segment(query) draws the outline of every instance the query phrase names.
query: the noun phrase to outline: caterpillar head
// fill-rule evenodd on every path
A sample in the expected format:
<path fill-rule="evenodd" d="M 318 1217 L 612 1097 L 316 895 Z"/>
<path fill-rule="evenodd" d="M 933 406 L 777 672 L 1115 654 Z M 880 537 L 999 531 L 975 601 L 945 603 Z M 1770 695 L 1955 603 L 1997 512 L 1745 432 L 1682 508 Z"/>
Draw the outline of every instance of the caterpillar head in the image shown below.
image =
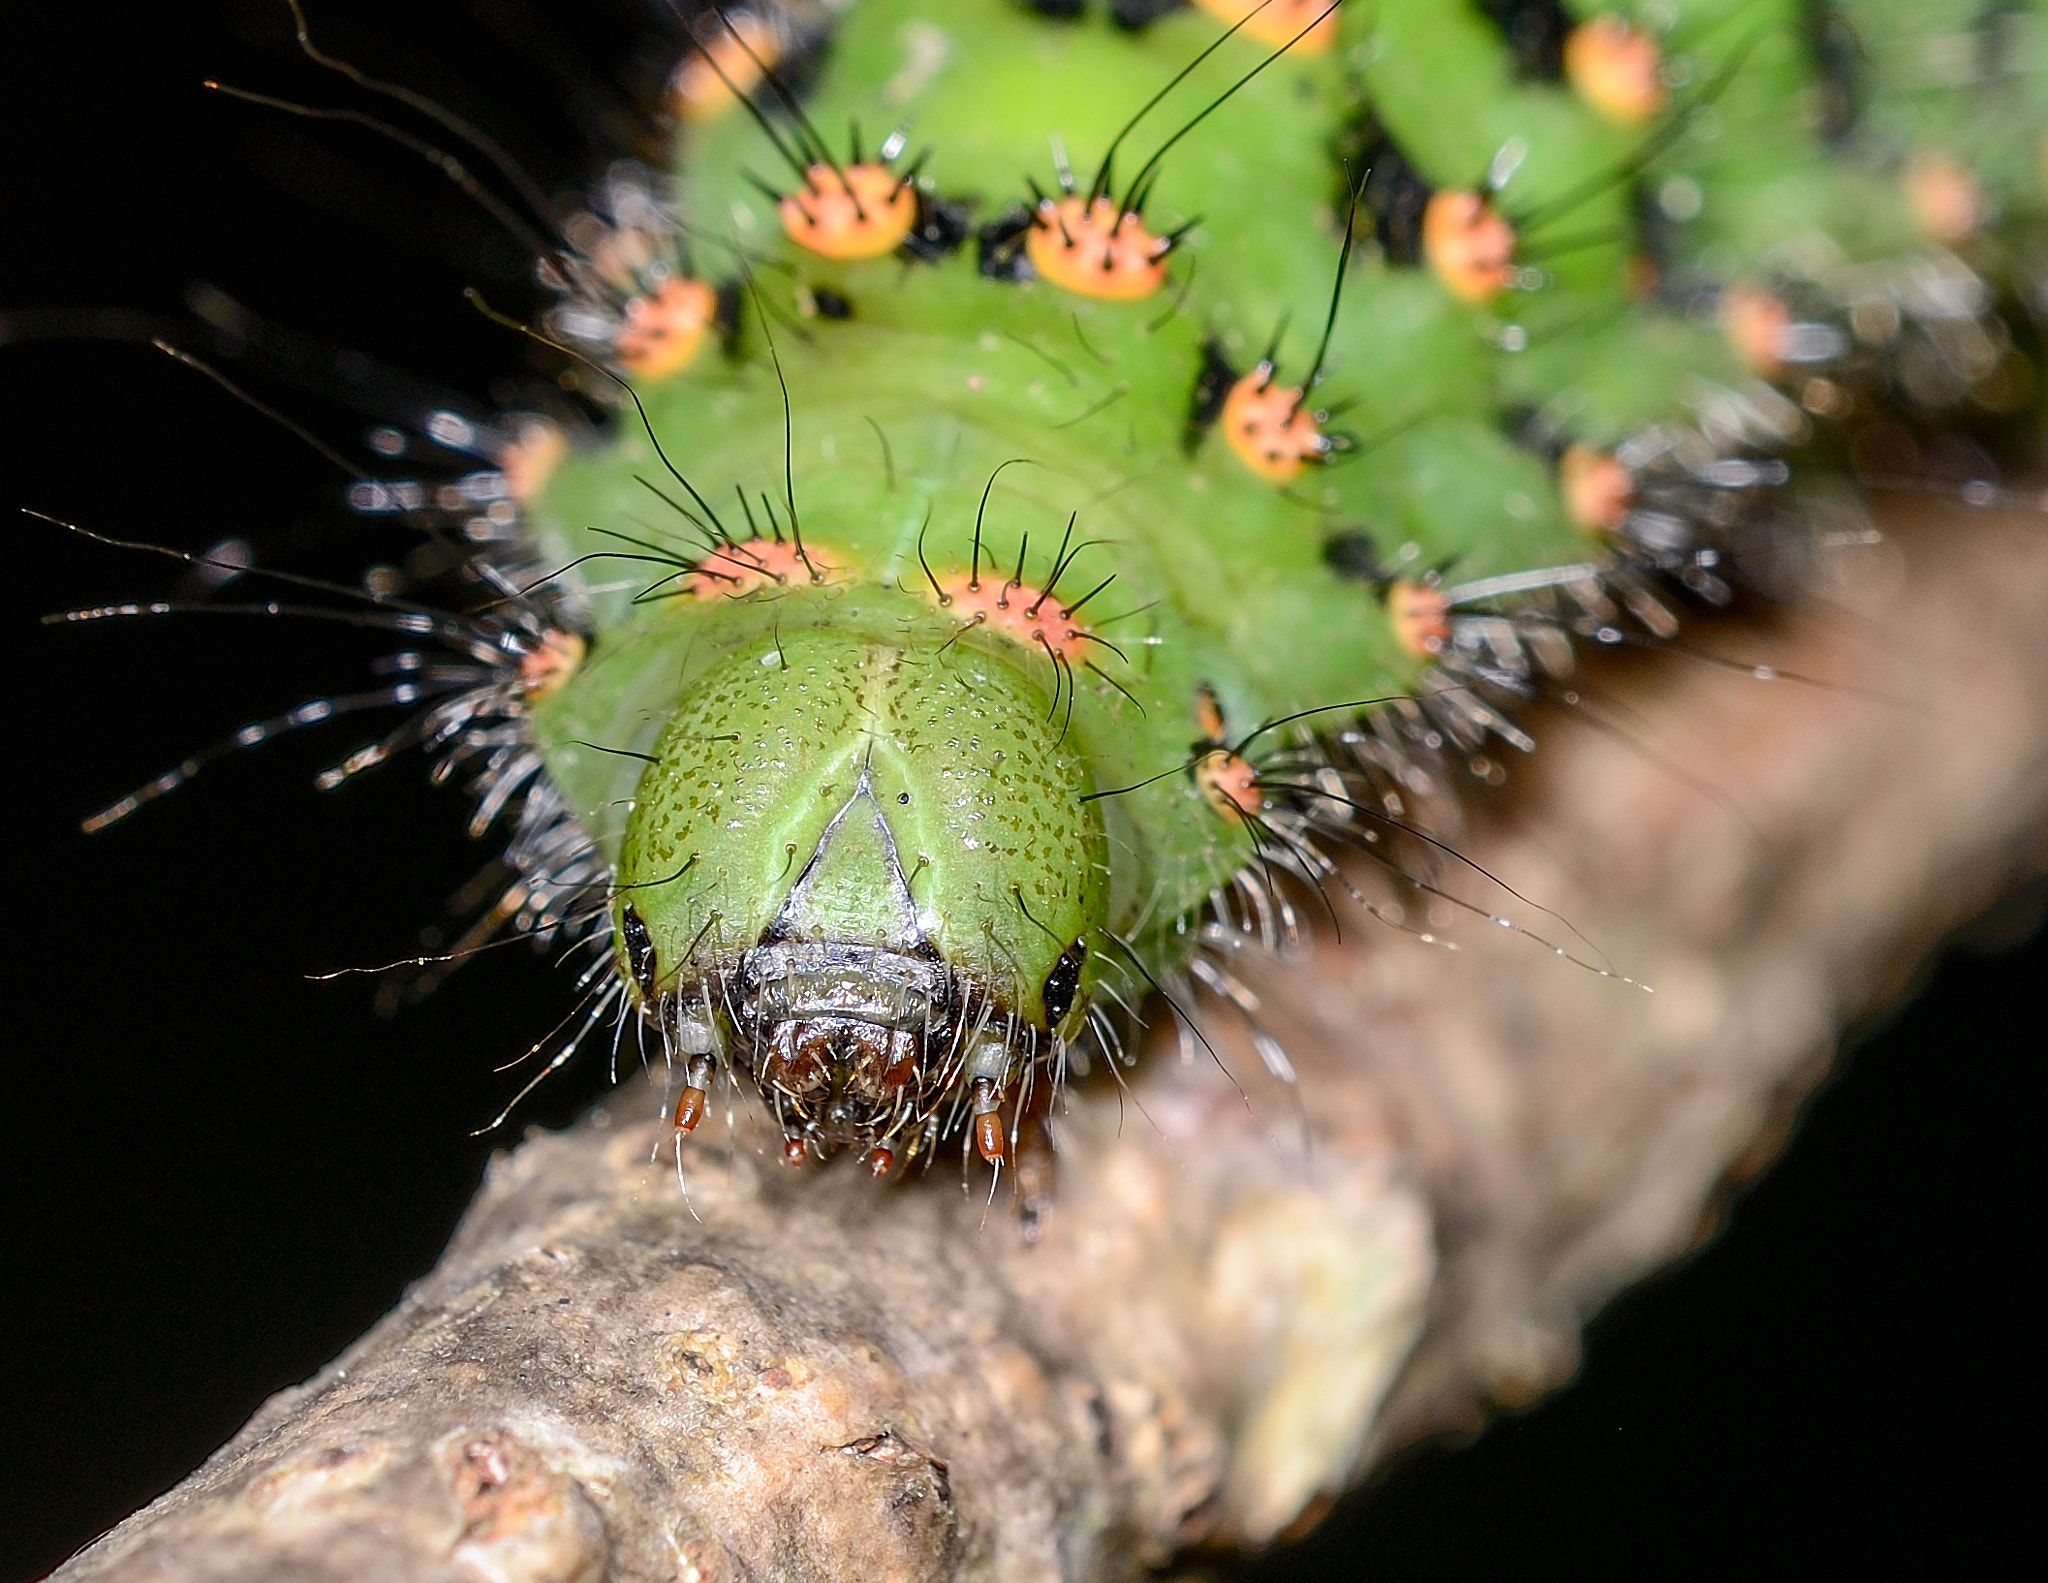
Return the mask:
<path fill-rule="evenodd" d="M 1079 753 L 1065 744 L 1047 691 L 1019 665 L 932 622 L 866 632 L 821 626 L 764 637 L 727 656 L 691 687 L 650 755 L 625 832 L 614 917 L 618 965 L 686 1076 L 676 1125 L 695 1126 L 717 1065 L 750 1076 L 783 1128 L 788 1159 L 857 1148 L 880 1175 L 968 1120 L 978 1152 L 993 1162 L 1005 1154 L 1005 1101 L 1023 1098 L 1085 1012 L 1089 940 L 1107 914 L 1106 838 Z"/>

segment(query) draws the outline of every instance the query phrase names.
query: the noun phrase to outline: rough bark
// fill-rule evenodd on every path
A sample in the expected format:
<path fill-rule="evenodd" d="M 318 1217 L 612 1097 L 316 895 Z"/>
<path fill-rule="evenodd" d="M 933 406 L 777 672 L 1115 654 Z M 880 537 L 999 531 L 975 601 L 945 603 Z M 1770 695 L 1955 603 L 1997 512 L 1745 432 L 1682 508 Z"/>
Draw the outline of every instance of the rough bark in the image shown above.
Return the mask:
<path fill-rule="evenodd" d="M 1881 545 L 1831 555 L 1825 598 L 1776 627 L 1711 631 L 1702 645 L 1835 685 L 1761 681 L 1679 656 L 1602 668 L 1575 707 L 1554 709 L 1513 795 L 1461 844 L 1472 859 L 1564 916 L 1655 995 L 1556 961 L 1526 937 L 1467 918 L 1415 920 L 1458 941 L 1451 950 L 1352 917 L 1295 963 L 1244 963 L 1262 1018 L 1300 1070 L 1293 1092 L 1265 1077 L 1244 1026 L 1212 1017 L 1216 1055 L 1180 1061 L 1169 1037 L 1121 1084 L 1100 1072 L 1069 1099 L 1058 1205 L 1035 1247 L 948 1171 L 880 1190 L 851 1168 L 788 1170 L 747 1110 L 684 1150 L 685 1197 L 653 1093 L 633 1087 L 567 1134 L 533 1137 L 497 1162 L 441 1263 L 385 1320 L 315 1379 L 274 1399 L 193 1477 L 69 1563 L 60 1578 L 722 1579 L 1118 1576 L 1192 1541 L 1254 1544 L 1284 1530 L 1392 1447 L 1544 1391 L 1570 1374 L 1583 1318 L 1622 1285 L 1695 1242 L 1726 1186 L 1768 1159 L 1847 1021 L 1885 999 L 1942 934 L 2048 863 L 2048 534 L 2041 516 L 1920 507 Z M 1452 863 L 1447 887 L 1563 942 L 1562 926 Z"/>

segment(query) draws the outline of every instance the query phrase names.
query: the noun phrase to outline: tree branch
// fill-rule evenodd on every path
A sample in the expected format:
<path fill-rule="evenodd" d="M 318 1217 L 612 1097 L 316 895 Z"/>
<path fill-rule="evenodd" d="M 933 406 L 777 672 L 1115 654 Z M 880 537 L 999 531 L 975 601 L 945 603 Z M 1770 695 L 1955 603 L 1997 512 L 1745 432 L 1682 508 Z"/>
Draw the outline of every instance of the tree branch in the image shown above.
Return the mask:
<path fill-rule="evenodd" d="M 1726 1187 L 1768 1159 L 1847 1021 L 1891 995 L 1939 937 L 2048 863 L 2048 537 L 2039 519 L 1916 505 L 1881 546 L 1831 554 L 1827 598 L 1778 626 L 1707 628 L 1701 648 L 1781 669 L 1764 683 L 1682 655 L 1607 665 L 1537 727 L 1543 750 L 1459 846 L 1477 863 L 1564 916 L 1655 995 L 1565 964 L 1527 938 L 1468 917 L 1414 921 L 1460 942 L 1454 951 L 1355 918 L 1297 962 L 1237 964 L 1300 1076 L 1293 1090 L 1267 1077 L 1246 1026 L 1222 1015 L 1184 1063 L 1169 1036 L 1134 1071 L 1077 1084 L 1063 1120 L 1060 1199 L 1036 1246 L 946 1170 L 880 1190 L 851 1168 L 789 1172 L 748 1107 L 683 1151 L 684 1197 L 655 1092 L 636 1084 L 577 1127 L 500 1156 L 440 1265 L 336 1364 L 270 1403 L 192 1478 L 71 1561 L 59 1577 L 497 1579 L 1116 1576 L 1191 1544 L 1259 1543 L 1287 1529 L 1392 1448 L 1550 1388 L 1572 1369 L 1581 1321 L 1620 1286 L 1694 1243 Z M 1445 887 L 1589 957 L 1565 928 L 1454 863 Z"/>

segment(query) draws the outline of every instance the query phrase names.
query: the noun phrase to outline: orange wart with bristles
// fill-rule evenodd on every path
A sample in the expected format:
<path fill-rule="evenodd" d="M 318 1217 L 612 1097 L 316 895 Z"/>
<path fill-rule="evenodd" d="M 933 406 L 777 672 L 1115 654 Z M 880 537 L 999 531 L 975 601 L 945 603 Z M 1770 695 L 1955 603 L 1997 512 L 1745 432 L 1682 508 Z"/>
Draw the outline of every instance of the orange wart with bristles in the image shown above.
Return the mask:
<path fill-rule="evenodd" d="M 814 553 L 786 539 L 757 537 L 743 542 L 725 544 L 703 556 L 682 579 L 682 589 L 689 598 L 702 599 L 741 597 L 766 588 L 819 584 L 829 581 L 835 568 Z"/>
<path fill-rule="evenodd" d="M 905 146 L 901 129 L 884 140 L 875 161 L 864 159 L 856 126 L 849 159 L 835 158 L 797 100 L 737 20 L 720 9 L 714 12 L 726 35 L 711 45 L 698 40 L 695 59 L 750 115 L 800 183 L 796 191 L 782 194 L 755 177 L 747 177 L 773 202 L 788 238 L 817 255 L 837 261 L 857 261 L 883 256 L 904 245 L 918 228 L 920 204 L 917 182 L 920 159 L 900 174 L 889 167 Z M 751 95 L 750 87 L 763 83 L 793 118 L 790 125 L 780 129 Z M 727 61 L 737 58 L 747 71 L 742 76 Z"/>
<path fill-rule="evenodd" d="M 1790 307 L 1777 293 L 1754 283 L 1738 282 L 1722 292 L 1720 318 L 1725 339 L 1745 367 L 1751 372 L 1767 379 L 1783 372 L 1785 365 L 1784 350 L 1793 319 Z"/>
<path fill-rule="evenodd" d="M 1027 256 L 1042 278 L 1075 294 L 1110 301 L 1137 301 L 1156 291 L 1166 278 L 1165 260 L 1173 245 L 1173 238 L 1153 234 L 1138 213 L 1122 207 L 1105 194 L 1089 198 L 1070 193 L 1059 198 L 1042 197 L 1036 202 L 1026 243 Z"/>
<path fill-rule="evenodd" d="M 1053 600 L 1049 592 L 1015 578 L 999 582 L 994 577 L 972 572 L 939 579 L 943 605 L 973 626 L 981 626 L 1000 633 L 1022 645 L 1071 663 L 1087 637 L 1087 630 L 1072 619 L 1077 606 L 1064 606 Z"/>
<path fill-rule="evenodd" d="M 563 428 L 552 420 L 538 415 L 527 415 L 516 421 L 511 438 L 496 457 L 497 468 L 504 478 L 506 491 L 514 501 L 523 503 L 534 499 L 548 479 L 569 453 L 569 439 Z"/>
<path fill-rule="evenodd" d="M 1440 189 L 1429 198 L 1422 220 L 1422 252 L 1430 268 L 1453 296 L 1473 305 L 1484 305 L 1516 282 L 1519 271 L 1513 262 L 1516 240 L 1514 228 L 1483 193 L 1470 189 Z"/>
<path fill-rule="evenodd" d="M 1209 807 L 1228 820 L 1242 822 L 1258 818 L 1266 802 L 1256 783 L 1257 770 L 1224 742 L 1225 725 L 1220 703 L 1212 689 L 1205 685 L 1197 687 L 1192 710 L 1200 737 L 1194 745 L 1187 771 Z"/>
<path fill-rule="evenodd" d="M 1236 9 L 1230 28 L 1188 63 L 1128 119 L 1108 145 L 1094 178 L 1081 193 L 1055 140 L 1060 197 L 1049 197 L 1032 184 L 1033 204 L 999 226 L 1011 240 L 1023 229 L 1025 254 L 1037 275 L 1075 294 L 1110 301 L 1136 301 L 1150 295 L 1166 280 L 1165 258 L 1195 225 L 1194 219 L 1165 234 L 1152 233 L 1142 215 L 1162 160 L 1178 142 L 1281 56 L 1303 45 L 1334 16 L 1338 0 L 1296 4 L 1293 0 L 1251 0 Z M 1118 149 L 1137 125 L 1214 52 L 1241 31 L 1264 39 L 1259 26 L 1271 12 L 1292 16 L 1298 25 L 1273 35 L 1277 47 L 1162 142 L 1117 199 L 1112 192 L 1111 174 Z"/>
<path fill-rule="evenodd" d="M 1117 580 L 1112 571 L 1076 598 L 1059 596 L 1059 585 L 1088 544 L 1072 544 L 1078 513 L 1071 515 L 1042 587 L 1024 580 L 1029 547 L 1028 533 L 1020 545 L 1014 568 L 1006 578 L 992 556 L 983 571 L 982 515 L 1002 466 L 997 468 L 984 489 L 968 571 L 940 576 L 925 562 L 921 534 L 918 557 L 932 595 L 939 607 L 961 620 L 955 639 L 978 629 L 989 630 L 1049 660 L 1055 675 L 1051 709 L 1058 711 L 1063 691 L 1071 717 L 1078 670 L 1084 668 L 1128 699 L 1130 693 L 1088 657 L 1088 649 L 1097 646 L 1120 661 L 1128 659 L 1123 650 L 1078 620 L 1079 612 Z"/>
<path fill-rule="evenodd" d="M 1386 590 L 1385 599 L 1387 615 L 1397 642 L 1406 653 L 1417 659 L 1433 658 L 1443 650 L 1450 638 L 1449 599 L 1436 583 L 1397 579 Z"/>
<path fill-rule="evenodd" d="M 1636 490 L 1631 472 L 1613 453 L 1584 443 L 1573 443 L 1562 452 L 1557 465 L 1559 488 L 1566 516 L 1576 526 L 1590 532 L 1616 532 L 1624 525 Z"/>
<path fill-rule="evenodd" d="M 777 210 L 790 240 L 829 260 L 850 261 L 879 257 L 898 248 L 909 236 L 917 220 L 918 204 L 913 175 L 897 173 L 878 163 L 867 162 L 838 165 L 815 163 L 805 169 L 802 190 L 779 198 Z"/>
<path fill-rule="evenodd" d="M 1248 761 L 1221 746 L 1215 746 L 1201 753 L 1191 767 L 1191 773 L 1198 789 L 1210 807 L 1226 819 L 1240 822 L 1257 817 L 1264 810 L 1264 796 L 1256 784 L 1257 772 Z"/>
<path fill-rule="evenodd" d="M 1223 20 L 1242 27 L 1247 37 L 1277 46 L 1292 43 L 1296 50 L 1312 54 L 1332 48 L 1337 40 L 1336 7 L 1327 0 L 1195 0 L 1199 7 Z"/>
<path fill-rule="evenodd" d="M 697 41 L 697 52 L 685 54 L 669 78 L 668 93 L 675 112 L 686 122 L 703 123 L 720 116 L 760 83 L 786 53 L 787 30 L 770 19 L 747 10 L 730 11 L 720 18 L 724 29 L 711 38 Z"/>
<path fill-rule="evenodd" d="M 1915 225 L 1927 239 L 1946 245 L 1957 245 L 1969 239 L 1985 221 L 1990 210 L 1980 183 L 1967 165 L 1943 152 L 1923 151 L 1910 157 L 1901 176 Z"/>
<path fill-rule="evenodd" d="M 1618 15 L 1605 13 L 1588 20 L 1573 30 L 1563 45 L 1563 65 L 1566 76 L 1580 97 L 1601 116 L 1620 126 L 1637 126 L 1651 119 L 1663 108 L 1667 98 L 1661 50 L 1655 38 Z"/>
<path fill-rule="evenodd" d="M 618 364 L 627 374 L 646 379 L 665 379 L 685 369 L 695 357 L 718 312 L 717 293 L 709 283 L 688 277 L 670 277 L 651 292 L 628 300 L 622 321 L 613 333 L 613 351 Z"/>
<path fill-rule="evenodd" d="M 562 226 L 566 246 L 540 265 L 540 279 L 561 297 L 543 321 L 552 337 L 580 346 L 614 372 L 640 379 L 660 381 L 689 366 L 721 312 L 716 289 L 697 275 L 678 220 L 659 181 L 640 166 L 623 161 L 611 166 L 587 209 L 571 216 Z M 543 476 L 560 456 L 543 445 L 533 448 L 528 473 Z M 514 498 L 528 498 L 515 481 Z"/>
<path fill-rule="evenodd" d="M 576 633 L 550 628 L 540 633 L 533 645 L 520 654 L 518 661 L 521 690 L 530 701 L 536 701 L 551 694 L 574 675 L 589 650 L 587 640 Z"/>
<path fill-rule="evenodd" d="M 1250 472 L 1264 481 L 1281 487 L 1293 481 L 1307 465 L 1320 463 L 1351 443 L 1348 437 L 1324 432 L 1332 412 L 1310 405 L 1307 397 L 1323 380 L 1356 231 L 1358 192 L 1352 193 L 1326 321 L 1309 373 L 1299 386 L 1279 384 L 1276 359 L 1288 323 L 1284 314 L 1270 344 L 1249 373 L 1237 378 L 1216 342 L 1208 345 L 1190 419 L 1192 436 L 1213 422 L 1219 423 L 1229 448 Z"/>
<path fill-rule="evenodd" d="M 1323 460 L 1333 448 L 1332 440 L 1322 432 L 1317 411 L 1306 406 L 1304 389 L 1276 384 L 1271 366 L 1264 363 L 1235 382 L 1224 400 L 1220 423 L 1227 444 L 1243 464 L 1259 478 L 1276 485 L 1291 482 L 1306 465 Z"/>

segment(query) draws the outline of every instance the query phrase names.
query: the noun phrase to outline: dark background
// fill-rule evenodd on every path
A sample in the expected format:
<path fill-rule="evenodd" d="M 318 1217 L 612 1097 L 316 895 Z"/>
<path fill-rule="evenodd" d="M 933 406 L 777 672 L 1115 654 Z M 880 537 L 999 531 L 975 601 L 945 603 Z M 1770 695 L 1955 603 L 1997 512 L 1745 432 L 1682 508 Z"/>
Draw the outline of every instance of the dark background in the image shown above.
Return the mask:
<path fill-rule="evenodd" d="M 463 805 L 403 762 L 330 796 L 309 781 L 369 733 L 341 724 L 221 765 L 140 817 L 88 840 L 77 819 L 231 728 L 325 691 L 360 688 L 376 638 L 309 624 L 196 616 L 68 630 L 37 627 L 42 611 L 172 590 L 178 568 L 9 516 L 10 771 L 25 795 L 8 841 L 15 967 L 0 1188 L 0 1581 L 32 1577 L 191 1468 L 274 1390 L 306 1376 L 356 1336 L 435 1258 L 493 1148 L 572 1118 L 605 1084 L 598 1057 L 547 1085 L 496 1138 L 470 1138 L 512 1090 L 488 1056 L 518 1054 L 568 1009 L 565 985 L 521 947 L 486 956 L 420 1009 L 377 1021 L 368 979 L 312 983 L 306 974 L 402 957 L 485 855 L 462 839 Z M 1627 1296 L 1594 1325 L 1581 1383 L 1467 1448 L 1409 1455 L 1267 1576 L 1426 1578 L 1626 1571 L 1661 1577 L 1806 1564 L 1841 1572 L 1913 1560 L 1988 1576 L 2031 1540 L 2042 1186 L 2044 943 L 1997 955 L 1961 954 L 1815 1105 L 1787 1161 L 1742 1200 L 1709 1250 Z M 166 8 L 25 6 L 11 15 L 0 167 L 0 310 L 122 310 L 61 317 L 14 312 L 0 355 L 0 507 L 33 506 L 102 531 L 195 549 L 243 535 L 268 562 L 349 580 L 392 546 L 336 507 L 343 478 L 309 449 L 135 339 L 156 327 L 207 353 L 180 299 L 203 280 L 290 327 L 488 401 L 517 397 L 524 352 L 459 301 L 466 283 L 521 313 L 532 307 L 520 254 L 421 162 L 355 127 L 297 122 L 203 92 L 207 76 L 324 104 L 363 103 L 292 56 L 281 3 L 209 0 Z M 316 36 L 367 67 L 427 90 L 492 130 L 548 188 L 571 189 L 633 117 L 638 57 L 659 53 L 659 6 L 330 2 L 315 8 Z M 263 396 L 347 451 L 365 424 L 325 394 L 250 379 Z M 1988 934 L 2024 935 L 2024 908 Z"/>

